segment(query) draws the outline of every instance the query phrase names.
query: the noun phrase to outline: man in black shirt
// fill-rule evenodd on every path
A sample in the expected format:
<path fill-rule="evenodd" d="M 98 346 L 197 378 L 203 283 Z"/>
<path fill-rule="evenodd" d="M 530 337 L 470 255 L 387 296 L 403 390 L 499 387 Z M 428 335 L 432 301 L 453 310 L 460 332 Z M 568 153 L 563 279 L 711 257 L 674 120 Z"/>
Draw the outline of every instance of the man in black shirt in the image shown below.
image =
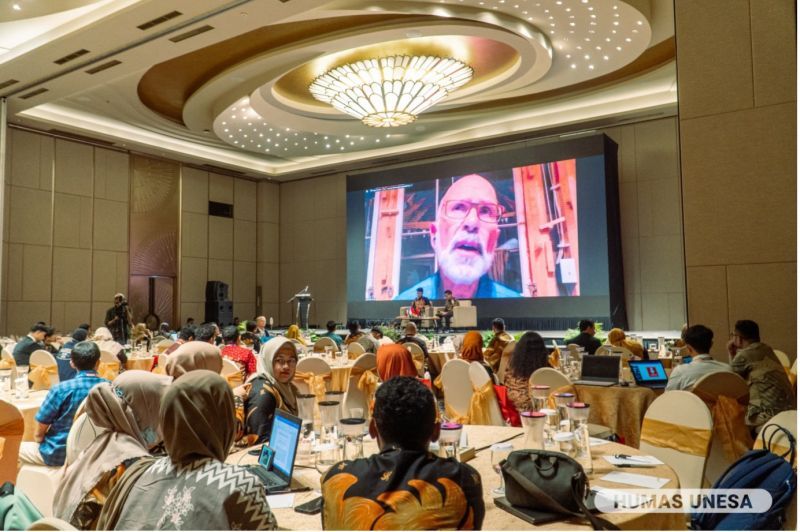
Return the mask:
<path fill-rule="evenodd" d="M 118 293 L 114 296 L 114 306 L 108 309 L 106 313 L 104 322 L 112 334 L 113 340 L 123 345 L 127 344 L 130 338 L 130 327 L 133 322 L 132 314 L 124 294 Z"/>
<path fill-rule="evenodd" d="M 589 320 L 581 320 L 579 323 L 580 334 L 573 338 L 565 340 L 567 344 L 575 344 L 584 348 L 589 355 L 594 355 L 597 349 L 601 346 L 601 342 L 595 337 L 595 326 L 593 321 Z"/>

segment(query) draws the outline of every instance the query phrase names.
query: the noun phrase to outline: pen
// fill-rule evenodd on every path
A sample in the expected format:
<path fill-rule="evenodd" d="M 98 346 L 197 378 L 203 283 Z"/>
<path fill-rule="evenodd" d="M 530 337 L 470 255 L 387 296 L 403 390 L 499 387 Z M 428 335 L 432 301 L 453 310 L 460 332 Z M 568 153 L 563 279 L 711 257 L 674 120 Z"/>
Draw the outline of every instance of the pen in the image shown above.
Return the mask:
<path fill-rule="evenodd" d="M 648 464 L 621 464 L 616 466 L 616 467 L 621 468 L 654 468 L 655 466 L 656 465 Z"/>

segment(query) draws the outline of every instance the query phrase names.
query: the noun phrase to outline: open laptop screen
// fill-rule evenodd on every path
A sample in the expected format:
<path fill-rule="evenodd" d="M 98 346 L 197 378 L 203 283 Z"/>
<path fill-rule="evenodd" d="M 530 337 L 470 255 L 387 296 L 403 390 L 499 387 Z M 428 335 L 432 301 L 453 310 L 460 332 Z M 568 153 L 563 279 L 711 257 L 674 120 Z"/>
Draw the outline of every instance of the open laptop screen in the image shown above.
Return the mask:
<path fill-rule="evenodd" d="M 274 419 L 270 438 L 269 445 L 274 451 L 274 456 L 272 466 L 273 471 L 289 480 L 292 473 L 301 427 L 301 423 L 300 419 L 277 410 Z"/>
<path fill-rule="evenodd" d="M 632 374 L 637 384 L 641 384 L 658 383 L 667 381 L 668 377 L 666 374 L 663 364 L 659 360 L 647 361 L 633 361 L 629 362 Z"/>

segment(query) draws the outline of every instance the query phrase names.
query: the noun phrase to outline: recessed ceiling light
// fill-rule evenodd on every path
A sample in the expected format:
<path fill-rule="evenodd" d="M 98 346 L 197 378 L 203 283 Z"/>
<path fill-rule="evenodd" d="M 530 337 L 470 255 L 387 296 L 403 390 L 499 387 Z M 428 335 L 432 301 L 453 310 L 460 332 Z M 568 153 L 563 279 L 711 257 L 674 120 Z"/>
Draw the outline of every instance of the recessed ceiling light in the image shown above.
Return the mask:
<path fill-rule="evenodd" d="M 22 9 L 20 5 L 18 3 L 14 3 L 12 6 L 13 10 L 18 11 L 20 11 Z"/>

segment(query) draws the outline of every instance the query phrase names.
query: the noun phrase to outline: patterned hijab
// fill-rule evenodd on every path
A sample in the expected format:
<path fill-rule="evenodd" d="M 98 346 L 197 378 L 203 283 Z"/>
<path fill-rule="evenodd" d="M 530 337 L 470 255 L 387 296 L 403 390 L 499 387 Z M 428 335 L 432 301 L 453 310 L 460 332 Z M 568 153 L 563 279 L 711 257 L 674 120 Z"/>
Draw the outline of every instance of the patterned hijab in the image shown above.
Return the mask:
<path fill-rule="evenodd" d="M 191 371 L 203 369 L 219 373 L 222 369 L 222 358 L 219 349 L 215 346 L 207 342 L 197 341 L 190 341 L 182 345 L 168 356 L 165 371 L 169 375 L 176 379 Z"/>
<path fill-rule="evenodd" d="M 233 394 L 227 382 L 217 373 L 203 369 L 197 369 L 186 374 L 171 385 L 163 396 L 160 411 L 160 426 L 168 456 L 173 464 L 184 464 L 200 458 L 207 457 L 224 462 L 234 441 L 235 418 Z"/>
<path fill-rule="evenodd" d="M 285 337 L 296 341 L 305 347 L 306 343 L 302 335 L 298 326 L 294 324 L 288 328 Z"/>
<path fill-rule="evenodd" d="M 281 348 L 287 345 L 290 346 L 295 358 L 297 358 L 297 349 L 294 343 L 285 337 L 277 336 L 269 340 L 262 348 L 257 364 L 258 364 L 257 373 L 267 381 L 271 387 L 279 393 L 286 409 L 291 413 L 296 415 L 298 411 L 296 396 L 300 393 L 292 382 L 282 383 L 275 377 L 273 363 L 273 359 Z"/>
<path fill-rule="evenodd" d="M 94 487 L 103 475 L 128 460 L 149 455 L 149 450 L 161 440 L 158 430 L 158 413 L 161 397 L 172 379 L 140 370 L 131 370 L 123 373 L 111 383 L 102 383 L 92 388 L 85 401 L 85 411 L 92 423 L 103 432 L 83 451 L 73 463 L 67 465 L 54 502 L 54 515 L 70 523 L 80 502 Z"/>
<path fill-rule="evenodd" d="M 399 344 L 389 344 L 378 347 L 377 356 L 377 368 L 380 379 L 385 382 L 394 377 L 403 376 L 416 377 L 418 373 L 411 354 L 408 349 Z"/>
<path fill-rule="evenodd" d="M 479 331 L 470 331 L 464 336 L 460 354 L 462 359 L 472 362 L 484 362 L 483 351 L 483 339 Z"/>

